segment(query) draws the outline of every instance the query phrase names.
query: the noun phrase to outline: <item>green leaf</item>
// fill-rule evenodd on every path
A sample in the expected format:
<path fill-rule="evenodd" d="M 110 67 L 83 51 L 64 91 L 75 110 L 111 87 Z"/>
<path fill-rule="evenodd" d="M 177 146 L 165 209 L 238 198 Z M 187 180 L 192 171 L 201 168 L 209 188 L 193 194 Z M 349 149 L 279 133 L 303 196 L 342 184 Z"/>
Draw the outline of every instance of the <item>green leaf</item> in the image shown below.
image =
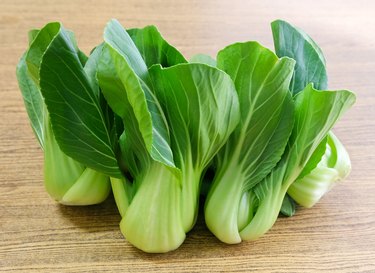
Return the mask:
<path fill-rule="evenodd" d="M 279 57 L 287 56 L 296 60 L 295 74 L 291 83 L 291 91 L 295 94 L 304 89 L 309 83 L 313 83 L 316 89 L 323 90 L 327 88 L 327 74 L 325 66 L 325 59 L 322 52 L 315 42 L 305 33 L 299 29 L 282 20 L 277 20 L 271 23 L 276 53 Z"/>
<path fill-rule="evenodd" d="M 152 88 L 146 64 L 133 42 L 123 27 L 117 21 L 113 20 L 108 23 L 104 35 L 105 45 L 99 66 L 98 76 L 100 85 L 104 96 L 115 113 L 123 119 L 127 137 L 132 145 L 142 145 L 139 140 L 142 139 L 147 150 L 153 159 L 169 166 L 174 166 L 172 152 L 169 146 L 169 137 L 168 126 L 160 106 L 151 89 Z M 142 157 L 144 152 L 136 152 Z"/>
<path fill-rule="evenodd" d="M 30 75 L 36 84 L 39 86 L 40 72 L 40 67 L 43 55 L 46 50 L 50 44 L 51 41 L 58 32 L 60 28 L 60 24 L 56 22 L 52 22 L 47 24 L 43 29 L 36 34 L 35 32 L 31 33 L 31 37 L 29 36 L 31 43 L 26 55 L 26 59 L 27 65 Z"/>
<path fill-rule="evenodd" d="M 209 65 L 215 67 L 217 66 L 217 61 L 210 56 L 205 54 L 197 54 L 193 56 L 192 56 L 189 61 L 191 63 L 201 63 Z"/>
<path fill-rule="evenodd" d="M 38 34 L 40 30 L 41 29 L 33 29 L 28 32 L 28 36 L 29 46 L 31 45 L 33 41 L 36 37 Z"/>
<path fill-rule="evenodd" d="M 288 58 L 279 59 L 274 53 L 255 42 L 232 44 L 220 51 L 217 58 L 218 62 L 218 67 L 228 73 L 234 81 L 239 98 L 241 117 L 239 124 L 217 157 L 218 164 L 212 187 L 206 201 L 205 213 L 206 223 L 210 230 L 221 240 L 228 243 L 236 243 L 242 240 L 239 235 L 240 226 L 238 218 L 240 202 L 244 192 L 252 188 L 264 178 L 279 161 L 284 151 L 293 127 L 294 117 L 293 118 L 294 107 L 292 97 L 288 89 L 293 72 L 295 62 Z"/>
<path fill-rule="evenodd" d="M 186 63 L 187 61 L 179 51 L 168 43 L 161 35 L 155 26 L 148 26 L 141 29 L 136 28 L 127 30 L 127 32 L 131 38 L 138 49 L 147 67 L 150 67 L 155 64 L 160 64 L 164 67 L 169 67 L 181 63 Z"/>
<path fill-rule="evenodd" d="M 234 129 L 238 122 L 239 114 L 239 107 L 237 97 L 233 83 L 229 76 L 217 69 L 203 64 L 181 64 L 169 68 L 163 69 L 159 66 L 152 67 L 150 71 L 155 85 L 155 91 L 160 102 L 166 114 L 171 130 L 171 134 L 175 159 L 179 167 L 183 168 L 186 158 L 190 155 L 197 169 L 202 171 L 221 147 Z"/>
<path fill-rule="evenodd" d="M 310 85 L 308 85 L 301 94 L 297 95 L 295 99 L 296 111 L 295 125 L 291 137 L 289 140 L 288 163 L 286 171 L 287 177 L 296 177 L 296 168 L 298 169 L 299 175 L 305 165 L 318 146 L 341 115 L 351 107 L 355 101 L 355 94 L 348 90 L 330 91 L 323 91 L 317 90 Z"/>
<path fill-rule="evenodd" d="M 103 49 L 104 44 L 100 44 L 92 51 L 87 61 L 84 66 L 84 70 L 87 76 L 87 78 L 96 97 L 100 97 L 100 91 L 98 81 L 96 76 L 98 68 L 98 66 Z"/>
<path fill-rule="evenodd" d="M 310 173 L 318 164 L 321 161 L 322 157 L 326 151 L 327 137 L 325 137 L 318 146 L 315 150 L 306 164 L 303 169 L 301 173 L 298 178 L 302 178 Z"/>
<path fill-rule="evenodd" d="M 112 48 L 124 57 L 127 65 L 138 78 L 148 84 L 150 83 L 150 80 L 147 66 L 141 54 L 131 38 L 127 32 L 117 20 L 113 19 L 108 22 L 104 31 L 104 40 L 108 46 Z"/>
<path fill-rule="evenodd" d="M 26 61 L 26 52 L 21 58 L 17 66 L 16 74 L 18 82 L 23 98 L 26 110 L 33 130 L 35 134 L 42 149 L 44 148 L 44 129 L 45 123 L 44 108 L 44 104 L 42 96 L 39 89 L 35 83 L 31 78 L 28 72 Z"/>
<path fill-rule="evenodd" d="M 114 151 L 116 144 L 112 142 L 114 138 L 110 135 L 111 129 L 103 112 L 97 90 L 93 89 L 92 82 L 84 69 L 75 46 L 66 30 L 58 23 L 49 23 L 38 34 L 31 45 L 26 58 L 30 72 L 38 83 L 40 77 L 40 88 L 49 112 L 53 130 L 57 141 L 63 152 L 74 159 L 91 168 L 111 176 L 120 177 L 121 173 L 119 169 Z"/>
<path fill-rule="evenodd" d="M 65 30 L 66 32 L 69 36 L 71 43 L 74 47 L 74 48 L 77 53 L 78 57 L 80 61 L 83 66 L 85 65 L 88 59 L 88 57 L 78 48 L 78 44 L 76 40 L 75 36 L 73 32 L 69 30 Z"/>
<path fill-rule="evenodd" d="M 284 197 L 280 211 L 284 216 L 290 217 L 294 215 L 296 210 L 296 205 L 293 199 L 287 194 Z"/>
<path fill-rule="evenodd" d="M 287 149 L 281 160 L 268 176 L 254 188 L 254 190 L 259 199 L 259 207 L 254 217 L 251 221 L 240 233 L 242 239 L 247 240 L 256 239 L 270 229 L 276 220 L 280 210 L 285 194 L 292 183 L 298 178 L 306 164 L 329 131 L 344 112 L 350 108 L 355 102 L 355 94 L 347 90 L 331 91 L 320 91 L 313 88 L 311 83 L 295 97 L 295 124 L 290 138 L 289 139 Z"/>
<path fill-rule="evenodd" d="M 227 161 L 233 157 L 240 162 L 247 180 L 244 189 L 248 189 L 252 187 L 265 177 L 281 158 L 293 127 L 293 119 L 294 105 L 288 88 L 293 72 L 295 61 L 288 58 L 278 59 L 276 55 L 256 42 L 248 42 L 246 43 L 238 43 L 227 47 L 218 53 L 218 67 L 228 73 L 234 81 L 240 102 L 241 118 L 239 124 L 223 150 L 223 161 Z"/>

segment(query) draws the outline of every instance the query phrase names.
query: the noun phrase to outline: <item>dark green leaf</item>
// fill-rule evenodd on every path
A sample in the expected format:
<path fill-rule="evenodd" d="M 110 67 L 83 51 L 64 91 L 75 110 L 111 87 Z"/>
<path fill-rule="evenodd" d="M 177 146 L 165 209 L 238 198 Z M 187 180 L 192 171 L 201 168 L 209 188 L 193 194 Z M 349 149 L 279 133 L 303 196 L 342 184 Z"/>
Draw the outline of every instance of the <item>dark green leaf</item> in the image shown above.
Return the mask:
<path fill-rule="evenodd" d="M 296 60 L 295 73 L 291 83 L 291 91 L 295 94 L 303 90 L 308 83 L 313 83 L 315 89 L 324 90 L 327 88 L 327 75 L 325 65 L 325 60 L 321 50 L 309 36 L 301 30 L 284 21 L 278 20 L 271 23 L 276 53 L 279 57 L 287 56 Z"/>
<path fill-rule="evenodd" d="M 114 138 L 110 135 L 111 129 L 103 112 L 97 90 L 93 88 L 92 83 L 85 71 L 80 59 L 79 54 L 67 31 L 58 23 L 49 23 L 41 30 L 30 47 L 27 57 L 28 66 L 38 83 L 40 77 L 40 87 L 47 106 L 56 140 L 64 153 L 87 166 L 111 176 L 120 177 L 121 173 L 118 167 L 114 151 L 116 144 L 112 142 Z"/>
<path fill-rule="evenodd" d="M 163 113 L 159 104 L 152 91 L 152 87 L 149 76 L 146 64 L 135 45 L 123 27 L 117 21 L 113 20 L 108 23 L 105 30 L 104 37 L 106 46 L 101 58 L 98 77 L 103 93 L 114 112 L 123 119 L 128 139 L 135 145 L 140 145 L 140 140 L 142 139 L 147 150 L 153 159 L 170 166 L 174 166 L 172 152 L 169 146 L 169 136 L 168 127 Z"/>
<path fill-rule="evenodd" d="M 294 215 L 296 210 L 296 205 L 293 199 L 287 194 L 286 194 L 283 200 L 282 205 L 280 211 L 284 216 L 290 217 Z"/>
<path fill-rule="evenodd" d="M 150 67 L 155 64 L 160 64 L 164 67 L 172 66 L 176 64 L 183 63 L 187 62 L 181 53 L 167 42 L 163 38 L 155 26 L 148 26 L 142 29 L 131 29 L 127 30 L 129 35 L 140 52 L 147 67 Z"/>

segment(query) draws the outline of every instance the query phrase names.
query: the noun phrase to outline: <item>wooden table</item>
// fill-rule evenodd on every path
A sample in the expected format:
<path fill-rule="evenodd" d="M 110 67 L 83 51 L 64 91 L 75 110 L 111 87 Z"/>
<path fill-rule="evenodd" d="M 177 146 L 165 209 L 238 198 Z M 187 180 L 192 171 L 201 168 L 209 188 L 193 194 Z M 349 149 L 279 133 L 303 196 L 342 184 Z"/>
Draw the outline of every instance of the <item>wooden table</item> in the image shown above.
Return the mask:
<path fill-rule="evenodd" d="M 249 272 L 253 270 L 260 272 L 375 272 L 375 52 L 375 3 L 370 1 L 236 1 L 193 0 L 180 2 L 171 0 L 91 1 L 0 0 L 0 241 L 0 272 Z M 151 255 L 140 252 L 127 243 L 120 232 L 118 225 L 120 218 L 113 200 L 109 199 L 104 204 L 87 207 L 68 207 L 57 204 L 49 198 L 43 187 L 43 155 L 31 130 L 15 77 L 16 63 L 27 45 L 27 30 L 37 28 L 49 21 L 59 20 L 76 33 L 81 48 L 86 52 L 101 41 L 101 37 L 106 21 L 113 17 L 117 18 L 127 27 L 141 27 L 151 23 L 157 25 L 165 37 L 188 57 L 201 51 L 212 55 L 226 45 L 238 41 L 257 40 L 272 49 L 272 38 L 269 23 L 276 18 L 283 18 L 307 31 L 321 46 L 327 58 L 331 89 L 346 88 L 355 91 L 358 96 L 357 103 L 337 125 L 335 131 L 351 154 L 353 170 L 349 178 L 324 197 L 313 209 L 300 209 L 293 218 L 280 218 L 270 232 L 259 240 L 231 246 L 221 243 L 209 232 L 200 217 L 194 230 L 189 233 L 185 242 L 176 252 L 160 255 Z"/>

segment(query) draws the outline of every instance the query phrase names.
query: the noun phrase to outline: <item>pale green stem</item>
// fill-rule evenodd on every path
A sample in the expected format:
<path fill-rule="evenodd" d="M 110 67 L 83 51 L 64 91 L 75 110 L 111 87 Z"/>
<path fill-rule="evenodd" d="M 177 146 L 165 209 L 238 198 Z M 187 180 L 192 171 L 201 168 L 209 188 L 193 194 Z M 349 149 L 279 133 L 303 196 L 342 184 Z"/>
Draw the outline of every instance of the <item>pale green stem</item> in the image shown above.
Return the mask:
<path fill-rule="evenodd" d="M 129 242 L 136 247 L 146 252 L 157 253 L 167 252 L 178 248 L 186 237 L 181 218 L 181 181 L 179 176 L 176 171 L 157 162 L 152 162 L 149 168 L 145 172 L 142 181 L 134 182 L 139 186 L 120 224 L 121 231 Z"/>

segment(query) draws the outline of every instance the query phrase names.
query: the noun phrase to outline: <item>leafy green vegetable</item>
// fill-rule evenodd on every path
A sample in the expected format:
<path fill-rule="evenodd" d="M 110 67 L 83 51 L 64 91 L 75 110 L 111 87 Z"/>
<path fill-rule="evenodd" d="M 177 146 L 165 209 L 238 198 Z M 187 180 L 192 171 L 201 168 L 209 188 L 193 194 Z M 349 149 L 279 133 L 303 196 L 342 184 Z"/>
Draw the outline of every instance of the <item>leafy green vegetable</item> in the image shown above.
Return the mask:
<path fill-rule="evenodd" d="M 83 164 L 96 170 L 115 177 L 121 177 L 115 153 L 116 137 L 111 129 L 113 120 L 113 114 L 103 112 L 101 98 L 99 91 L 88 78 L 80 59 L 75 44 L 66 30 L 58 23 L 49 23 L 38 34 L 30 46 L 26 58 L 28 68 L 34 79 L 38 83 L 48 109 L 53 130 L 56 139 L 63 152 Z"/>
<path fill-rule="evenodd" d="M 247 225 L 240 231 L 240 235 L 243 240 L 250 240 L 258 238 L 270 229 L 276 220 L 280 210 L 285 195 L 289 187 L 299 176 L 311 156 L 337 120 L 355 101 L 355 95 L 351 92 L 346 90 L 334 91 L 320 91 L 313 88 L 311 83 L 295 97 L 295 124 L 285 152 L 281 160 L 278 164 L 265 179 L 256 186 L 253 191 L 256 197 L 258 205 L 256 212 L 252 215 Z"/>
<path fill-rule="evenodd" d="M 180 246 L 196 222 L 200 194 L 206 195 L 204 213 L 208 228 L 223 242 L 232 243 L 258 238 L 270 229 L 280 213 L 290 217 L 295 213 L 296 203 L 311 208 L 337 181 L 346 177 L 350 171 L 350 161 L 347 151 L 330 130 L 338 119 L 355 102 L 355 95 L 348 90 L 330 91 L 319 91 L 327 88 L 327 77 L 323 53 L 314 41 L 301 30 L 283 21 L 277 20 L 272 25 L 276 54 L 255 42 L 236 43 L 228 46 L 218 53 L 216 60 L 205 54 L 194 55 L 188 62 L 180 52 L 165 40 L 154 26 L 125 30 L 117 20 L 110 20 L 104 31 L 104 41 L 95 47 L 87 57 L 80 49 L 73 33 L 56 21 L 41 28 L 29 31 L 29 48 L 22 57 L 17 67 L 17 77 L 32 128 L 44 152 L 44 176 L 46 191 L 58 202 L 69 205 L 85 205 L 99 203 L 107 197 L 111 186 L 121 218 L 120 228 L 127 240 L 136 247 L 146 252 L 168 252 Z"/>
<path fill-rule="evenodd" d="M 44 152 L 44 181 L 47 192 L 56 200 L 61 203 L 69 205 L 86 205 L 99 203 L 106 199 L 110 191 L 110 185 L 108 177 L 91 169 L 86 167 L 63 153 L 57 143 L 51 125 L 49 115 L 39 88 L 39 77 L 38 73 L 32 78 L 26 63 L 26 55 L 31 54 L 29 49 L 22 57 L 17 67 L 17 77 L 24 100 L 27 112 L 34 132 Z M 30 44 L 36 43 L 39 41 L 37 37 L 40 32 L 38 30 L 34 30 L 29 34 Z M 39 54 L 39 61 L 34 54 L 33 60 L 36 67 L 40 67 L 43 54 Z M 42 36 L 45 31 L 41 30 Z"/>
<path fill-rule="evenodd" d="M 117 21 L 113 20 L 108 23 L 104 35 L 105 44 L 98 70 L 98 77 L 102 91 L 107 101 L 115 113 L 123 119 L 125 128 L 129 125 L 128 133 L 126 136 L 133 145 L 145 145 L 145 147 L 153 159 L 162 163 L 174 167 L 173 155 L 169 145 L 169 136 L 168 127 L 164 115 L 156 98 L 151 90 L 152 86 L 146 64 L 132 40 L 123 27 Z M 142 147 L 138 147 L 139 152 L 143 154 Z M 144 143 L 138 141 L 143 138 Z"/>
<path fill-rule="evenodd" d="M 331 132 L 327 138 L 323 139 L 321 143 L 316 149 L 296 182 L 296 186 L 292 185 L 288 191 L 291 196 L 295 197 L 297 202 L 304 206 L 309 207 L 313 206 L 321 197 L 333 187 L 335 181 L 345 177 L 350 171 L 350 159 L 343 146 L 337 138 Z M 327 78 L 324 55 L 316 43 L 305 33 L 301 30 L 283 21 L 278 20 L 272 23 L 272 27 L 276 51 L 279 56 L 289 56 L 295 59 L 299 69 L 295 70 L 294 79 L 295 82 L 311 82 L 319 88 L 326 88 L 327 84 Z M 326 162 L 328 156 L 333 156 L 330 149 L 333 149 L 330 144 L 339 146 L 344 161 L 346 161 L 346 171 L 340 170 L 341 175 L 337 174 L 338 170 L 334 170 L 333 166 L 328 167 Z M 298 94 L 299 90 L 298 84 L 293 86 L 293 92 Z M 284 41 L 290 41 L 291 37 L 293 38 L 293 44 Z"/>
<path fill-rule="evenodd" d="M 133 184 L 126 179 L 118 180 L 112 179 L 113 192 L 121 214 L 123 218 L 120 225 L 123 234 L 133 245 L 147 252 L 165 252 L 176 248 L 183 242 L 186 232 L 191 229 L 196 219 L 201 176 L 209 161 L 225 142 L 238 120 L 238 103 L 233 84 L 226 74 L 214 68 L 199 64 L 184 64 L 185 58 L 177 58 L 182 64 L 175 65 L 177 55 L 175 50 L 163 47 L 166 55 L 159 54 L 160 44 L 166 45 L 161 36 L 154 36 L 147 44 L 149 55 L 141 53 L 144 48 L 135 45 L 127 33 L 117 21 L 113 20 L 107 25 L 104 36 L 105 43 L 98 69 L 98 76 L 100 87 L 110 106 L 123 120 L 125 131 L 120 140 L 121 149 L 130 174 L 134 179 Z M 151 29 L 147 28 L 136 32 L 138 37 L 147 37 L 147 32 Z M 171 68 L 163 69 L 157 66 L 148 71 L 146 66 L 152 66 L 154 62 Z M 157 52 L 155 56 L 149 54 Z"/>
<path fill-rule="evenodd" d="M 294 107 L 291 95 L 288 89 L 293 72 L 295 62 L 291 59 L 287 58 L 278 59 L 276 55 L 256 42 L 238 43 L 227 47 L 218 53 L 218 66 L 230 75 L 235 83 L 240 103 L 241 119 L 239 124 L 217 157 L 217 170 L 205 204 L 205 217 L 208 228 L 221 240 L 228 243 L 236 243 L 241 241 L 240 231 L 246 223 L 239 214 L 239 208 L 241 204 L 242 196 L 260 182 L 271 170 L 281 158 L 293 126 L 293 115 Z"/>
<path fill-rule="evenodd" d="M 174 215 L 180 212 L 176 206 L 167 207 L 168 202 L 179 204 L 173 200 L 174 194 L 173 187 L 178 188 L 178 170 L 174 169 L 173 155 L 169 143 L 169 134 L 167 122 L 158 101 L 151 90 L 152 86 L 146 64 L 137 48 L 128 34 L 117 21 L 113 20 L 108 23 L 103 37 L 105 41 L 98 68 L 98 80 L 103 93 L 114 112 L 122 118 L 125 130 L 120 139 L 121 155 L 126 163 L 127 170 L 134 179 L 132 184 L 127 178 L 117 179 L 111 179 L 112 188 L 118 208 L 123 218 L 120 227 L 127 240 L 137 247 L 148 252 L 165 252 L 178 247 L 183 241 L 186 233 L 177 228 L 180 218 Z M 142 36 L 141 29 L 137 35 Z"/>

